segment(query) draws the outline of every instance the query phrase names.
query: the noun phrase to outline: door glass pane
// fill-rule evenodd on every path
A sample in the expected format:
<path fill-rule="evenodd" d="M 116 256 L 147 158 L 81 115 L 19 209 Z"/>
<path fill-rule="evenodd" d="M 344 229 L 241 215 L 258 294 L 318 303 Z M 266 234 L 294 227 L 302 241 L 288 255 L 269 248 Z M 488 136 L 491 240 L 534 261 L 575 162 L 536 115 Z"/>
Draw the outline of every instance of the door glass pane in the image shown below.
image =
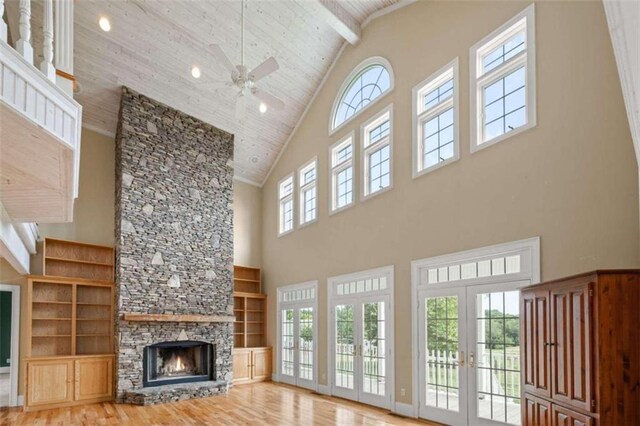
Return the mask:
<path fill-rule="evenodd" d="M 385 330 L 385 317 L 384 302 L 375 302 L 363 304 L 363 341 L 362 345 L 363 365 L 363 391 L 367 393 L 383 396 L 385 395 L 385 379 L 386 375 L 385 366 L 385 351 L 386 347 Z"/>
<path fill-rule="evenodd" d="M 459 370 L 458 361 L 459 347 L 458 328 L 459 324 L 458 313 L 458 296 L 446 296 L 444 297 L 425 297 L 426 363 L 426 405 L 455 411 L 459 411 Z"/>
<path fill-rule="evenodd" d="M 514 291 L 479 294 L 477 298 L 477 349 L 478 417 L 520 425 L 520 388 L 519 291 Z"/>
<path fill-rule="evenodd" d="M 294 313 L 292 309 L 282 310 L 282 316 L 281 331 L 282 337 L 281 345 L 282 349 L 281 358 L 281 372 L 283 375 L 292 376 L 294 375 L 294 324 L 293 319 Z"/>
<path fill-rule="evenodd" d="M 354 305 L 338 305 L 335 309 L 336 342 L 335 343 L 336 350 L 335 363 L 335 386 L 350 389 L 354 389 L 354 360 L 356 355 L 354 337 Z"/>
<path fill-rule="evenodd" d="M 314 340 L 313 317 L 313 308 L 304 308 L 299 310 L 299 371 L 298 378 L 306 380 L 313 380 L 313 348 Z"/>

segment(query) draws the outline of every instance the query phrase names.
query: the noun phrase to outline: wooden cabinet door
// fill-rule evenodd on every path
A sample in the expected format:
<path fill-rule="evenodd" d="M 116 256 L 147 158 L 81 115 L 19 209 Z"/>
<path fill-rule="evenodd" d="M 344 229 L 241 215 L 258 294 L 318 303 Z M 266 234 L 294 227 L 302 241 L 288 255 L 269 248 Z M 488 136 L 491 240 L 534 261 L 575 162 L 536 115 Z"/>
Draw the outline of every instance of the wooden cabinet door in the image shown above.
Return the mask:
<path fill-rule="evenodd" d="M 113 399 L 113 357 L 105 357 L 103 358 L 89 358 L 77 359 L 75 362 L 75 392 L 74 399 L 77 401 L 99 401 Z"/>
<path fill-rule="evenodd" d="M 551 406 L 550 402 L 540 398 L 535 397 L 529 394 L 524 394 L 523 421 L 523 426 L 551 426 Z"/>
<path fill-rule="evenodd" d="M 251 370 L 252 358 L 250 349 L 233 349 L 233 383 L 239 383 L 251 380 Z"/>
<path fill-rule="evenodd" d="M 253 371 L 252 378 L 255 380 L 269 380 L 271 377 L 272 367 L 272 363 L 271 348 L 263 348 L 259 349 L 254 349 L 252 352 L 252 361 Z"/>
<path fill-rule="evenodd" d="M 554 404 L 552 406 L 552 426 L 593 426 L 594 422 L 594 419 L 588 416 L 568 409 Z"/>
<path fill-rule="evenodd" d="M 69 403 L 73 400 L 73 360 L 50 360 L 48 361 L 31 361 L 27 362 L 27 398 L 26 403 L 27 407 Z"/>
<path fill-rule="evenodd" d="M 550 379 L 549 356 L 549 290 L 539 290 L 523 291 L 521 295 L 521 347 L 522 357 L 521 366 L 524 391 L 547 397 L 551 396 L 549 383 Z"/>
<path fill-rule="evenodd" d="M 591 284 L 585 283 L 576 286 L 556 288 L 551 291 L 551 337 L 550 341 L 551 363 L 551 395 L 553 399 L 583 410 L 592 411 L 592 403 L 593 393 L 592 389 L 591 324 Z"/>

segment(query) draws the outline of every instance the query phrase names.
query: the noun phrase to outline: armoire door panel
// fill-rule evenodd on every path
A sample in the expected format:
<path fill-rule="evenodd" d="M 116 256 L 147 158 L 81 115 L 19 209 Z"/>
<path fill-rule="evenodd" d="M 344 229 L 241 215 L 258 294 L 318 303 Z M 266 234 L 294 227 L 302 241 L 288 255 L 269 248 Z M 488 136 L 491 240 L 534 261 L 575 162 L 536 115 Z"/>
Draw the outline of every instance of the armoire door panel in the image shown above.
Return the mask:
<path fill-rule="evenodd" d="M 554 289 L 551 293 L 551 356 L 552 388 L 551 397 L 579 409 L 590 411 L 591 407 L 592 391 L 590 338 L 591 340 L 591 314 L 589 294 L 590 285 L 587 283 L 576 287 Z"/>
<path fill-rule="evenodd" d="M 523 426 L 551 426 L 551 403 L 543 399 L 535 397 L 529 394 L 524 394 L 523 421 Z"/>
<path fill-rule="evenodd" d="M 552 426 L 594 426 L 594 419 L 586 415 L 579 413 L 558 405 L 552 403 Z"/>
<path fill-rule="evenodd" d="M 536 383 L 535 335 L 536 329 L 534 325 L 535 319 L 535 292 L 521 293 L 521 351 L 522 355 L 521 368 L 522 383 L 525 391 L 531 392 L 535 391 Z"/>
<path fill-rule="evenodd" d="M 549 354 L 549 346 L 550 342 L 549 335 L 548 319 L 549 303 L 549 294 L 547 290 L 536 291 L 535 298 L 535 303 L 534 326 L 536 331 L 534 337 L 535 366 L 535 385 L 536 393 L 545 396 L 550 396 L 550 390 L 549 381 L 550 377 Z"/>

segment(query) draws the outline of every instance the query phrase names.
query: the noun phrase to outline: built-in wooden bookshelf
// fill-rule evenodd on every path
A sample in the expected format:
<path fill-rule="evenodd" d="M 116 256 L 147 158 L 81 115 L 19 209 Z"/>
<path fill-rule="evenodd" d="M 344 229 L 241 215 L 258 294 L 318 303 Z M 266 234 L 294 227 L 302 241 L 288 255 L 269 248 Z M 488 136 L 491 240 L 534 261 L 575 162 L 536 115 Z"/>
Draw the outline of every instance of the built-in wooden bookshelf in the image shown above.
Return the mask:
<path fill-rule="evenodd" d="M 261 285 L 261 273 L 260 269 L 241 266 L 234 266 L 234 347 L 239 348 L 262 347 L 266 344 L 266 295 L 260 293 Z"/>
<path fill-rule="evenodd" d="M 114 249 L 111 247 L 58 239 L 45 238 L 40 251 L 42 257 L 40 265 L 36 265 L 35 272 L 43 275 L 65 277 L 82 278 L 90 280 L 110 282 L 114 281 Z"/>
<path fill-rule="evenodd" d="M 255 293 L 261 293 L 261 269 L 234 265 L 234 292 Z"/>
<path fill-rule="evenodd" d="M 28 321 L 29 343 L 26 356 L 32 358 L 43 357 L 85 355 L 113 354 L 113 285 L 81 279 L 67 279 L 58 277 L 30 276 L 28 288 L 29 307 L 28 312 Z"/>
<path fill-rule="evenodd" d="M 113 400 L 113 367 L 114 363 L 113 336 L 114 287 L 112 282 L 94 281 L 81 278 L 72 278 L 30 275 L 28 279 L 27 298 L 26 366 L 27 370 L 25 407 L 26 411 Z"/>
<path fill-rule="evenodd" d="M 233 382 L 236 384 L 267 380 L 271 379 L 271 361 L 272 351 L 270 347 L 266 347 L 267 295 L 261 293 L 261 269 L 241 266 L 234 266 L 234 339 L 233 362 Z"/>

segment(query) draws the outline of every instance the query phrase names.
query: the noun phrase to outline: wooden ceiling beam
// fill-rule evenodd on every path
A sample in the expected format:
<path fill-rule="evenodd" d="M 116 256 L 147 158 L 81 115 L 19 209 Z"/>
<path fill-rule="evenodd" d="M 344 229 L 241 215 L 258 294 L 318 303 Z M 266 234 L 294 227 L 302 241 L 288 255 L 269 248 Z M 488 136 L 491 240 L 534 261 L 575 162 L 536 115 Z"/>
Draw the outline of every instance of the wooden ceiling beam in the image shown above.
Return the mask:
<path fill-rule="evenodd" d="M 341 6 L 337 0 L 317 0 L 321 7 L 319 9 L 323 17 L 335 31 L 351 44 L 354 45 L 360 41 L 360 23 L 345 9 Z"/>

